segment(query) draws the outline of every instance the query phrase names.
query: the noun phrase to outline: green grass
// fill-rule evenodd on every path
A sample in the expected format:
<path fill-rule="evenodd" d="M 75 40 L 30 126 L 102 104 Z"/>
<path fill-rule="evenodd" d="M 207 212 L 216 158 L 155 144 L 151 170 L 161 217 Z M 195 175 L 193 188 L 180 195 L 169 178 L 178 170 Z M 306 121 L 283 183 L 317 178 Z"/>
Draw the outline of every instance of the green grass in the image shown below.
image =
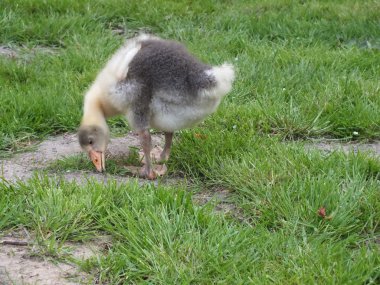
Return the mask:
<path fill-rule="evenodd" d="M 139 29 L 151 31 L 162 36 L 183 41 L 196 54 L 205 61 L 216 64 L 225 61 L 233 61 L 239 71 L 234 90 L 227 99 L 224 107 L 228 109 L 231 116 L 237 115 L 246 107 L 247 120 L 252 120 L 252 130 L 267 133 L 280 133 L 286 138 L 306 138 L 312 136 L 326 136 L 338 138 L 352 137 L 353 130 L 359 132 L 358 139 L 379 138 L 380 116 L 378 110 L 380 103 L 378 73 L 380 66 L 379 52 L 380 44 L 378 1 L 323 1 L 262 1 L 255 3 L 250 1 L 197 1 L 191 5 L 184 1 L 130 1 L 121 4 L 119 0 L 105 1 L 62 1 L 53 5 L 39 0 L 17 2 L 4 0 L 0 3 L 1 45 L 13 47 L 53 47 L 55 53 L 46 53 L 35 49 L 33 56 L 13 58 L 0 57 L 0 73 L 2 117 L 0 129 L 0 150 L 15 149 L 18 141 L 76 129 L 80 120 L 82 95 L 104 63 L 123 41 L 123 36 L 113 36 L 112 29 L 123 28 L 129 36 Z"/>
<path fill-rule="evenodd" d="M 299 187 L 299 193 L 291 192 L 286 200 L 278 195 L 269 199 L 261 207 L 269 209 L 274 201 L 289 208 L 266 211 L 256 218 L 256 226 L 249 226 L 213 213 L 210 207 L 196 207 L 191 200 L 191 195 L 183 189 L 148 186 L 141 187 L 134 183 L 118 186 L 113 183 L 103 187 L 95 183 L 80 187 L 75 184 L 52 182 L 35 178 L 27 184 L 12 186 L 1 186 L 2 223 L 8 227 L 21 224 L 36 231 L 37 239 L 44 246 L 58 243 L 57 249 L 66 241 L 86 241 L 98 235 L 108 235 L 112 237 L 112 247 L 103 257 L 82 263 L 83 268 L 97 275 L 101 281 L 113 284 L 135 282 L 167 284 L 184 283 L 207 284 L 220 282 L 225 284 L 254 283 L 281 283 L 288 282 L 298 284 L 312 283 L 329 284 L 370 284 L 378 278 L 379 255 L 372 227 L 378 222 L 379 214 L 375 207 L 377 189 L 373 182 L 357 180 L 329 198 L 327 193 L 334 186 L 323 187 L 322 182 L 306 180 L 304 185 L 293 185 Z M 323 203 L 332 214 L 331 220 L 324 220 L 316 215 L 315 209 Z M 290 200 L 293 195 L 300 196 L 296 206 Z M 321 186 L 313 189 L 322 191 L 311 191 L 312 184 Z M 303 205 L 303 199 L 315 205 Z M 277 214 L 276 223 L 272 221 Z"/>
<path fill-rule="evenodd" d="M 16 58 L 0 57 L 0 156 L 25 148 L 26 143 L 54 134 L 76 130 L 80 122 L 83 94 L 105 62 L 127 37 L 139 30 L 150 31 L 160 36 L 182 41 L 200 58 L 214 65 L 228 60 L 236 65 L 237 75 L 233 90 L 226 98 L 216 113 L 199 126 L 176 134 L 169 166 L 169 175 L 181 174 L 194 183 L 191 188 L 196 190 L 222 188 L 232 191 L 230 199 L 243 214 L 243 220 L 214 212 L 211 204 L 201 207 L 192 201 L 192 192 L 177 186 L 140 186 L 133 181 L 124 185 L 91 183 L 83 186 L 36 177 L 25 183 L 16 184 L 0 183 L 0 230 L 8 230 L 22 225 L 35 233 L 43 255 L 66 259 L 63 249 L 66 241 L 86 241 L 103 234 L 112 236 L 112 246 L 99 258 L 80 263 L 82 269 L 90 272 L 105 283 L 124 284 L 377 284 L 380 279 L 379 225 L 380 217 L 380 160 L 365 153 L 321 152 L 304 148 L 309 138 L 326 138 L 344 140 L 378 140 L 380 136 L 380 28 L 380 1 L 274 1 L 231 0 L 227 1 L 119 1 L 56 1 L 52 4 L 40 0 L 18 1 L 0 1 L 0 45 L 9 47 L 19 52 Z M 55 162 L 49 171 L 93 170 L 91 163 L 82 155 Z M 117 158 L 107 161 L 107 169 L 110 174 L 127 175 L 123 163 L 138 163 L 134 155 L 126 160 Z M 122 118 L 113 118 L 110 123 L 113 132 L 119 134 L 128 129 Z M 316 213 L 321 206 L 325 208 L 329 218 L 322 218 Z M 113 29 L 124 29 L 125 35 L 113 35 Z"/>

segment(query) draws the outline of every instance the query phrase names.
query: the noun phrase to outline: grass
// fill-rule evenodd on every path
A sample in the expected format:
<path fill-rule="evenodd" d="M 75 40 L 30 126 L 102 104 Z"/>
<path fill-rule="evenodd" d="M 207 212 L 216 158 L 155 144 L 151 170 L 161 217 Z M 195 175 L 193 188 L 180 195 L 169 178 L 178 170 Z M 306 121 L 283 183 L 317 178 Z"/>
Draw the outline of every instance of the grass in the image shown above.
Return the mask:
<path fill-rule="evenodd" d="M 41 244 L 62 243 L 66 241 L 86 241 L 97 235 L 107 234 L 112 237 L 112 248 L 100 259 L 95 258 L 82 264 L 83 268 L 97 274 L 101 281 L 113 284 L 135 282 L 168 284 L 179 283 L 209 284 L 214 283 L 281 283 L 289 280 L 294 284 L 315 283 L 357 284 L 374 282 L 378 276 L 378 247 L 372 237 L 371 228 L 378 220 L 378 212 L 373 212 L 378 188 L 370 182 L 357 182 L 331 197 L 332 203 L 326 199 L 329 188 L 321 193 L 308 190 L 293 193 L 315 204 L 309 209 L 300 200 L 296 208 L 290 200 L 283 197 L 272 197 L 263 207 L 270 208 L 274 201 L 289 207 L 285 216 L 280 208 L 263 213 L 255 226 L 248 226 L 215 214 L 210 207 L 196 207 L 191 200 L 191 194 L 182 189 L 159 186 L 140 186 L 136 183 L 118 186 L 112 182 L 104 187 L 95 183 L 84 186 L 61 182 L 60 184 L 35 178 L 27 184 L 21 184 L 10 187 L 2 186 L 3 199 L 1 205 L 3 220 L 9 226 L 23 225 L 36 230 L 37 238 Z M 330 212 L 335 205 L 339 209 L 330 220 L 324 220 L 316 215 L 314 207 L 324 203 Z M 275 215 L 279 215 L 273 225 L 272 220 Z M 354 209 L 350 208 L 349 203 L 357 205 Z M 288 212 L 298 212 L 294 216 Z M 306 209 L 298 211 L 304 205 Z M 339 200 L 334 198 L 340 194 Z"/>
<path fill-rule="evenodd" d="M 52 162 L 46 169 L 48 171 L 61 173 L 67 171 L 94 171 L 94 166 L 90 159 L 83 152 L 82 154 L 70 156 Z M 129 175 L 133 174 L 126 166 L 138 167 L 143 166 L 139 156 L 138 149 L 134 147 L 130 147 L 130 154 L 126 157 L 112 157 L 106 159 L 106 173 L 113 175 Z"/>
<path fill-rule="evenodd" d="M 380 214 L 379 159 L 365 153 L 322 152 L 304 149 L 309 138 L 347 140 L 375 140 L 380 138 L 380 87 L 379 82 L 380 58 L 379 1 L 247 1 L 126 1 L 59 1 L 53 5 L 43 1 L 0 1 L 0 44 L 18 52 L 15 58 L 0 56 L 0 156 L 23 148 L 30 141 L 54 134 L 76 130 L 80 122 L 83 94 L 107 59 L 128 36 L 141 29 L 184 42 L 192 52 L 209 63 L 233 62 L 237 70 L 237 79 L 232 92 L 226 98 L 216 113 L 198 127 L 177 133 L 168 167 L 173 176 L 180 173 L 194 182 L 196 190 L 222 188 L 231 190 L 231 199 L 244 214 L 244 221 L 213 212 L 211 204 L 202 207 L 193 203 L 189 190 L 178 186 L 142 186 L 132 181 L 124 185 L 90 183 L 84 186 L 37 177 L 27 182 L 16 184 L 0 183 L 0 231 L 24 226 L 35 233 L 43 253 L 58 257 L 66 241 L 87 241 L 99 235 L 107 234 L 112 237 L 112 246 L 101 258 L 80 262 L 82 269 L 90 272 L 102 282 L 114 284 L 146 283 L 155 284 L 377 284 L 380 279 L 379 228 Z M 56 162 L 50 167 L 50 171 L 89 170 L 92 166 L 81 155 Z M 108 172 L 124 176 L 123 159 L 108 160 Z M 128 129 L 122 118 L 113 118 L 110 123 L 113 132 L 119 134 Z M 321 207 L 326 208 L 327 218 L 316 214 Z M 113 30 L 123 30 L 125 35 L 115 35 Z M 126 163 L 136 163 L 134 156 Z"/>
<path fill-rule="evenodd" d="M 71 1 L 63 1 L 59 4 L 50 5 L 38 0 L 30 1 L 2 1 L 0 19 L 2 26 L 0 43 L 5 46 L 28 49 L 35 48 L 32 56 L 11 58 L 1 57 L 0 83 L 3 87 L 0 94 L 0 102 L 3 107 L 0 143 L 0 150 L 16 149 L 18 141 L 77 129 L 80 118 L 83 93 L 106 60 L 121 44 L 124 37 L 113 35 L 112 29 L 124 29 L 127 36 L 131 35 L 139 28 L 185 42 L 194 53 L 204 60 L 214 64 L 232 60 L 238 68 L 238 78 L 233 93 L 228 97 L 224 106 L 233 117 L 241 112 L 249 113 L 246 119 L 252 121 L 252 129 L 258 132 L 282 134 L 286 138 L 301 138 L 324 136 L 339 138 L 351 137 L 354 131 L 359 133 L 358 140 L 379 137 L 379 92 L 378 73 L 380 62 L 378 55 L 380 47 L 378 23 L 378 1 L 362 1 L 360 5 L 354 1 L 313 2 L 285 1 L 265 1 L 255 4 L 250 1 L 229 1 L 217 5 L 212 1 L 200 2 L 188 6 L 185 1 L 175 3 L 157 0 L 149 4 L 130 1 L 121 5 L 118 0 L 106 1 L 81 1 L 75 4 Z M 54 53 L 43 52 L 37 47 L 54 48 Z M 113 125 L 121 124 L 119 119 Z"/>

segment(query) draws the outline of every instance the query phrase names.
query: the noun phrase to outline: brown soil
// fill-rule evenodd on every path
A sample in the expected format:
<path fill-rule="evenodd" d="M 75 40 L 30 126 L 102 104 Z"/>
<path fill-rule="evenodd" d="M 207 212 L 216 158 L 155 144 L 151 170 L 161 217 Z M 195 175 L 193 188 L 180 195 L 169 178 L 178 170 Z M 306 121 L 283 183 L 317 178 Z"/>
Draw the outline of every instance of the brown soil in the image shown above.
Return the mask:
<path fill-rule="evenodd" d="M 342 151 L 346 153 L 353 153 L 357 154 L 359 152 L 363 152 L 368 153 L 375 157 L 380 157 L 380 143 L 379 141 L 368 143 L 343 142 L 325 141 L 316 141 L 306 145 L 306 149 L 318 149 L 326 153 L 330 153 L 334 151 Z"/>
<path fill-rule="evenodd" d="M 8 233 L 0 237 L 0 285 L 16 284 L 61 285 L 89 284 L 94 278 L 88 274 L 79 271 L 78 267 L 73 262 L 61 262 L 38 254 L 37 247 L 34 243 L 33 237 L 24 229 Z M 70 254 L 67 256 L 79 260 L 85 260 L 100 254 L 104 248 L 104 244 L 109 242 L 109 237 L 98 237 L 97 240 L 84 244 L 80 243 L 65 243 L 65 248 L 69 249 Z"/>
<path fill-rule="evenodd" d="M 15 182 L 19 180 L 24 181 L 32 177 L 34 173 L 41 173 L 52 162 L 63 158 L 79 154 L 82 152 L 75 134 L 66 134 L 60 136 L 54 137 L 44 141 L 38 145 L 35 151 L 18 154 L 9 159 L 0 160 L 0 168 L 1 172 L 0 177 L 10 182 Z M 110 156 L 128 156 L 130 146 L 139 147 L 139 142 L 138 137 L 132 133 L 124 137 L 116 138 L 111 139 L 108 151 Z M 92 178 L 102 182 L 107 182 L 108 179 L 114 179 L 120 182 L 128 181 L 128 177 L 115 176 L 93 172 L 92 173 L 77 171 L 79 172 L 68 172 L 62 175 L 68 181 L 86 182 L 88 178 Z M 152 140 L 153 145 L 162 145 L 162 135 L 153 135 Z M 50 175 L 54 177 L 55 174 Z"/>
<path fill-rule="evenodd" d="M 58 52 L 58 48 L 54 47 L 38 46 L 32 47 L 34 48 L 29 48 L 22 46 L 12 46 L 0 45 L 0 56 L 2 56 L 14 59 L 20 59 L 28 61 L 32 58 L 37 54 L 50 54 L 52 55 L 57 53 Z"/>
<path fill-rule="evenodd" d="M 4 56 L 14 58 L 12 57 L 16 57 L 17 53 L 10 48 L 5 46 L 0 46 L 0 56 Z"/>

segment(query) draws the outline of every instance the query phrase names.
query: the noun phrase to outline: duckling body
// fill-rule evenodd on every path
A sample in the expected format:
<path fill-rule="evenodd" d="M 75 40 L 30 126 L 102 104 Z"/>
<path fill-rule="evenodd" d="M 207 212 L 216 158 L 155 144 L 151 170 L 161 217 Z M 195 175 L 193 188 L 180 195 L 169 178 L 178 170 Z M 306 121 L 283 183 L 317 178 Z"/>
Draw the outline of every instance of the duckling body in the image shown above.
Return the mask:
<path fill-rule="evenodd" d="M 217 67 L 213 67 L 201 62 L 190 54 L 183 45 L 173 41 L 164 40 L 153 36 L 142 35 L 128 41 L 111 59 L 100 73 L 92 86 L 86 94 L 81 129 L 86 126 L 97 125 L 104 128 L 105 117 L 121 114 L 125 115 L 131 127 L 141 135 L 143 148 L 149 149 L 150 137 L 147 133 L 151 127 L 166 132 L 171 143 L 171 134 L 175 131 L 193 126 L 215 111 L 224 95 L 230 91 L 234 77 L 233 66 L 226 64 Z M 170 146 L 165 145 L 165 149 L 169 152 Z M 82 135 L 82 142 L 87 141 Z M 168 153 L 164 156 L 168 158 Z"/>

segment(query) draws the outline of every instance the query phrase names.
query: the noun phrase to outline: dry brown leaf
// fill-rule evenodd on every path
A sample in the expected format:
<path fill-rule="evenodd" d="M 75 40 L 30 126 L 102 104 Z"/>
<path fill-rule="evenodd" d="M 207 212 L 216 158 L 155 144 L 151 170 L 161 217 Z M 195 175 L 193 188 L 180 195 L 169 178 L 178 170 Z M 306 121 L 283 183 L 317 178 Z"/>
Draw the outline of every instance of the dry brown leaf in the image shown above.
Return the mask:
<path fill-rule="evenodd" d="M 318 212 L 317 212 L 320 217 L 325 218 L 326 216 L 326 209 L 323 207 L 322 207 L 318 209 Z"/>
<path fill-rule="evenodd" d="M 194 134 L 195 138 L 200 139 L 206 139 L 207 137 L 207 136 L 203 134 L 196 133 Z"/>
<path fill-rule="evenodd" d="M 326 211 L 327 210 L 323 207 L 322 207 L 319 209 L 318 210 L 317 214 L 321 217 L 326 220 L 331 220 L 333 216 L 331 215 L 327 216 Z"/>

